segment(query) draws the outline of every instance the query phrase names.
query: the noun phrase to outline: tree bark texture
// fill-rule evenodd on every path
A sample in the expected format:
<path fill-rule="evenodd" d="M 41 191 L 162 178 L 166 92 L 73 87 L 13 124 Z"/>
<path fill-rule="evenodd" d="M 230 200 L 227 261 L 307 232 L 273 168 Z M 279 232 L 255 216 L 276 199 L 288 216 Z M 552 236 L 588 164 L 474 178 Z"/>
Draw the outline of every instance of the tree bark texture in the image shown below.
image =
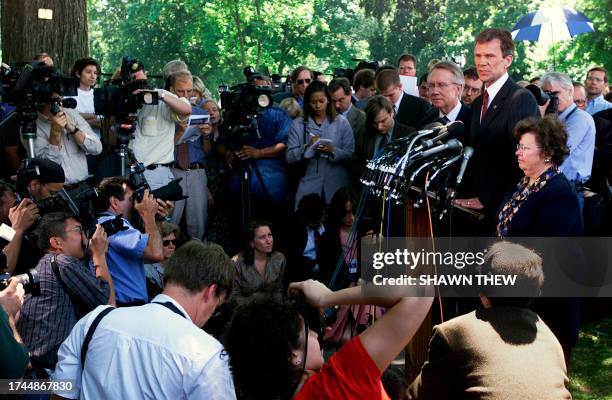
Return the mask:
<path fill-rule="evenodd" d="M 42 52 L 48 53 L 53 59 L 55 66 L 60 68 L 64 74 L 68 74 L 73 63 L 78 59 L 89 56 L 87 26 L 87 13 L 86 0 L 2 0 L 1 7 L 2 61 L 6 63 L 23 62 L 31 61 L 38 54 Z M 53 10 L 53 19 L 49 20 L 37 18 L 39 8 Z"/>

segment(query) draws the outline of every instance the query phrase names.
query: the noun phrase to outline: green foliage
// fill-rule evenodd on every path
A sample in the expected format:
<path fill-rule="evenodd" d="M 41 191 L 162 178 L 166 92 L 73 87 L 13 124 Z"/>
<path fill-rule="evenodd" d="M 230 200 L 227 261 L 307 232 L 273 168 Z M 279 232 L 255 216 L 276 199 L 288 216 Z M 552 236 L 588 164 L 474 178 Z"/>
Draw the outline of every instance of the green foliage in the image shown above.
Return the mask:
<path fill-rule="evenodd" d="M 88 0 L 90 46 L 92 55 L 100 60 L 105 72 L 112 72 L 120 62 L 122 56 L 128 54 L 142 60 L 151 74 L 159 74 L 166 61 L 179 58 L 187 62 L 192 72 L 201 76 L 209 87 L 213 88 L 220 83 L 233 83 L 243 80 L 242 67 L 252 65 L 264 72 L 286 74 L 301 63 L 329 74 L 337 67 L 352 67 L 357 63 L 352 59 L 386 60 L 393 64 L 401 53 L 412 53 L 419 59 L 418 72 L 423 73 L 429 60 L 450 57 L 467 66 L 473 64 L 473 41 L 478 32 L 487 27 L 511 29 L 522 16 L 548 2 L 544 0 L 518 0 L 503 4 L 493 0 L 421 0 L 417 2 L 409 0 L 214 0 Z M 582 35 L 570 41 L 556 44 L 557 70 L 569 72 L 575 79 L 582 79 L 587 65 L 612 65 L 612 0 L 576 0 L 575 8 L 584 12 L 595 23 L 596 33 Z M 517 43 L 517 51 L 511 74 L 518 79 L 525 79 L 544 72 L 552 59 L 552 53 L 543 61 L 538 59 L 535 43 Z"/>

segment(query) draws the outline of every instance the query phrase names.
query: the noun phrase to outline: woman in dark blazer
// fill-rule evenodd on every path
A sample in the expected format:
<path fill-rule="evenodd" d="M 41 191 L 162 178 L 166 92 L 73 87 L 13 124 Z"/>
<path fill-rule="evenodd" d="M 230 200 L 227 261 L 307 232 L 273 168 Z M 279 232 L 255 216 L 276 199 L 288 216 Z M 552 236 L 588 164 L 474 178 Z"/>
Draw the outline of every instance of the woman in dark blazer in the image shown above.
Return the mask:
<path fill-rule="evenodd" d="M 512 193 L 507 194 L 497 217 L 497 237 L 570 237 L 583 236 L 583 223 L 577 196 L 573 187 L 558 167 L 570 152 L 567 146 L 567 133 L 564 126 L 554 117 L 547 116 L 539 120 L 526 119 L 519 122 L 515 129 L 515 136 L 518 143 L 516 153 L 519 167 L 525 174 Z M 577 340 L 579 317 L 579 299 L 571 297 L 538 299 L 533 307 L 556 335 L 563 348 L 567 363 L 569 363 L 571 351 Z M 550 262 L 553 256 L 547 257 L 544 251 L 544 263 Z M 545 281 L 543 292 L 545 295 L 547 285 Z"/>

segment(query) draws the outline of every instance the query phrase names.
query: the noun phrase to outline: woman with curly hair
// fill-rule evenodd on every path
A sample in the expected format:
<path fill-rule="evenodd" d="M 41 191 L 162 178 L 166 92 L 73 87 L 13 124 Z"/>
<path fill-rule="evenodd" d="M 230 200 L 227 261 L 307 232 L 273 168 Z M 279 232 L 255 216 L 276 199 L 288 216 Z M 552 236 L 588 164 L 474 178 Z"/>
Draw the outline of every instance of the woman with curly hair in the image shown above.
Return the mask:
<path fill-rule="evenodd" d="M 238 399 L 258 400 L 283 399 L 305 400 L 310 399 L 324 400 L 349 399 L 389 399 L 382 386 L 381 375 L 412 338 L 424 319 L 432 303 L 432 297 L 394 297 L 390 295 L 384 299 L 378 298 L 378 305 L 391 308 L 384 316 L 358 336 L 353 339 L 324 363 L 316 334 L 311 333 L 295 305 L 285 300 L 257 294 L 245 304 L 238 306 L 229 327 L 225 342 L 225 347 L 229 357 Z M 310 280 L 291 284 L 289 290 L 293 293 L 303 293 L 305 300 L 312 306 L 322 308 L 343 304 L 370 304 L 376 301 L 363 293 L 360 286 L 333 292 L 320 282 Z"/>

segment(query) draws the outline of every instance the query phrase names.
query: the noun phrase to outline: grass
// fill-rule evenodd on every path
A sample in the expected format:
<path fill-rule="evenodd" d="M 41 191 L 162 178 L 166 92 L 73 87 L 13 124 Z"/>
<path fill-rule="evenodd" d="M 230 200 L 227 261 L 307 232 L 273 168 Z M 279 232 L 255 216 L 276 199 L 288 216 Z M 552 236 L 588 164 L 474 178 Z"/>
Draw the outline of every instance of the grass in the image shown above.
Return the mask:
<path fill-rule="evenodd" d="M 572 354 L 572 364 L 570 372 L 570 392 L 575 400 L 612 400 L 612 318 L 607 318 L 597 322 L 584 325 L 581 329 L 578 342 Z"/>

